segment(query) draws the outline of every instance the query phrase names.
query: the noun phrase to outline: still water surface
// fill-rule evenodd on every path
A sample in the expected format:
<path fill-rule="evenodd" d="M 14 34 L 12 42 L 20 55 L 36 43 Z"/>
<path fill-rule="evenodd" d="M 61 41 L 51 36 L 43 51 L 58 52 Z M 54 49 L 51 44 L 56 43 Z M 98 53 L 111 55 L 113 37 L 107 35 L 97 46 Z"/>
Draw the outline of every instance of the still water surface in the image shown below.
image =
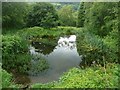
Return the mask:
<path fill-rule="evenodd" d="M 31 74 L 27 76 L 27 82 L 28 84 L 28 80 L 30 84 L 37 83 L 45 83 L 53 81 L 58 80 L 61 75 L 65 72 L 74 67 L 78 67 L 81 61 L 81 57 L 79 55 L 77 51 L 76 42 L 67 42 L 63 40 L 60 44 L 59 42 L 57 46 L 53 46 L 47 45 L 43 43 L 39 42 L 35 42 L 30 46 L 30 48 L 31 46 L 30 51 L 32 55 L 40 55 L 46 59 L 49 65 L 49 69 L 43 72 L 40 72 L 36 75 L 31 75 Z M 33 59 L 31 60 L 35 62 Z"/>

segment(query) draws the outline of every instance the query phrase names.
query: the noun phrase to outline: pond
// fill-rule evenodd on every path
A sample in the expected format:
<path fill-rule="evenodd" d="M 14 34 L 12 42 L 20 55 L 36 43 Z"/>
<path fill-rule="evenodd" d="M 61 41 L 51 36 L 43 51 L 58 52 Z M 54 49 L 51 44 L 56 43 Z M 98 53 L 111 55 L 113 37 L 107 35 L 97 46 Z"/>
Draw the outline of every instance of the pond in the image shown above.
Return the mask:
<path fill-rule="evenodd" d="M 19 80 L 17 81 L 22 80 L 19 82 L 30 83 L 28 84 L 39 83 L 45 83 L 55 81 L 57 81 L 62 74 L 70 69 L 74 67 L 79 67 L 79 65 L 82 60 L 81 61 L 81 56 L 78 54 L 76 44 L 76 36 L 74 35 L 69 35 L 71 36 L 60 37 L 60 38 L 57 43 L 59 43 L 55 46 L 56 45 L 49 45 L 42 42 L 32 42 L 29 48 L 30 49 L 31 57 L 32 55 L 31 62 L 32 66 L 30 71 L 28 72 L 28 76 L 22 76 L 22 79 L 20 75 L 18 77 Z M 37 70 L 35 70 L 44 67 L 46 64 L 47 69 L 43 70 L 45 71 Z M 38 63 L 42 63 L 41 62 L 45 64 L 41 65 Z M 42 61 L 41 59 L 42 57 Z"/>

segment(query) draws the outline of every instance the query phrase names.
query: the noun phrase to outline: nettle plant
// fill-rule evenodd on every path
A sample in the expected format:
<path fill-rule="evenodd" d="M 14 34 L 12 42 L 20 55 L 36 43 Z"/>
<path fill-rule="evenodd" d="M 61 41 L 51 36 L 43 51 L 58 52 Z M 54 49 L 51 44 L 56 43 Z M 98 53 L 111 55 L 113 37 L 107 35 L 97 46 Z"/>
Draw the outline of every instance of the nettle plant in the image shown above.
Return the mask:
<path fill-rule="evenodd" d="M 19 37 L 17 36 L 10 36 L 6 35 L 8 36 L 2 36 L 2 65 L 3 63 L 2 67 L 7 70 L 15 70 L 20 72 L 24 72 L 23 73 L 29 69 L 30 61 L 30 57 L 28 53 L 26 52 L 28 52 L 28 48 L 26 42 Z"/>

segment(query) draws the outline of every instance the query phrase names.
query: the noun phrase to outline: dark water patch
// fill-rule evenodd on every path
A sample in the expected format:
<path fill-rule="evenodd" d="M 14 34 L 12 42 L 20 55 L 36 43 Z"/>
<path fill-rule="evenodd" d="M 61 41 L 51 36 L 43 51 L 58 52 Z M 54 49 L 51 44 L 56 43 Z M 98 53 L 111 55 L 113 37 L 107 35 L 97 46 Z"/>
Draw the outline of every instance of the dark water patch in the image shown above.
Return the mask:
<path fill-rule="evenodd" d="M 36 52 L 43 53 L 45 55 L 51 53 L 55 47 L 55 45 L 48 44 L 41 42 L 32 42 L 31 45 L 35 47 L 36 51 Z"/>

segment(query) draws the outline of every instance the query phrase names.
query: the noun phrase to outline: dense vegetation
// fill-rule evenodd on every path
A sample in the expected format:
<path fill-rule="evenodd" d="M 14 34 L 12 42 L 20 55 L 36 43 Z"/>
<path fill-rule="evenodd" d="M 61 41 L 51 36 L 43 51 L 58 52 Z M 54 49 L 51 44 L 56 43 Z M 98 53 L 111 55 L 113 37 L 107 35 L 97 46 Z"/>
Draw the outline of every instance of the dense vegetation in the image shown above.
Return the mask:
<path fill-rule="evenodd" d="M 74 12 L 76 11 L 72 9 L 73 7 L 69 5 L 66 5 L 62 7 L 58 12 L 59 20 L 60 20 L 60 24 L 63 26 L 76 26 L 76 24 L 77 12 Z M 64 13 L 65 12 L 67 13 Z"/>
<path fill-rule="evenodd" d="M 26 3 L 22 3 L 14 2 L 16 3 L 8 2 L 10 3 L 3 2 L 2 5 L 2 27 L 5 28 L 18 28 L 19 27 L 20 28 L 24 26 L 25 24 L 25 19 L 24 19 L 28 12 L 28 5 Z"/>
<path fill-rule="evenodd" d="M 25 86 L 19 84 L 15 84 L 14 78 L 11 73 L 29 74 L 27 73 L 35 72 L 32 74 L 43 71 L 49 68 L 49 64 L 45 60 L 44 58 L 35 56 L 35 57 L 30 55 L 29 48 L 30 44 L 34 42 L 41 42 L 54 48 L 57 44 L 57 41 L 61 35 L 62 36 L 74 34 L 77 36 L 77 49 L 80 55 L 83 55 L 82 60 L 79 68 L 74 68 L 63 74 L 59 79 L 59 81 L 54 81 L 50 83 L 42 84 L 40 83 L 29 86 L 31 88 L 118 88 L 120 83 L 118 79 L 120 75 L 118 60 L 118 55 L 119 53 L 118 48 L 119 44 L 118 42 L 119 38 L 118 31 L 118 2 L 100 2 L 102 3 L 94 2 L 81 2 L 77 10 L 76 3 L 37 3 L 20 3 L 4 2 L 2 5 L 3 33 L 0 37 L 2 40 L 2 48 L 1 46 L 2 54 L 2 68 L 0 68 L 0 76 L 2 73 L 2 88 L 21 88 Z M 31 62 L 31 58 L 38 60 L 37 65 Z M 31 68 L 33 64 L 36 67 Z M 46 51 L 46 54 L 51 53 Z"/>
<path fill-rule="evenodd" d="M 27 22 L 27 26 L 32 27 L 34 26 L 38 26 L 46 28 L 53 27 L 57 26 L 58 22 L 58 16 L 54 7 L 52 7 L 54 6 L 48 3 L 37 3 L 37 4 L 33 6 L 33 8 L 29 13 L 27 17 L 27 21 L 26 19 Z"/>
<path fill-rule="evenodd" d="M 7 70 L 11 69 L 12 70 L 18 71 L 23 73 L 29 69 L 30 61 L 30 56 L 26 53 L 28 52 L 28 48 L 26 42 L 24 41 L 19 37 L 15 35 L 16 36 L 12 36 L 6 35 L 8 36 L 4 36 L 0 37 L 2 38 L 2 60 L 3 68 Z"/>
<path fill-rule="evenodd" d="M 105 3 L 106 2 L 98 3 L 97 2 L 93 3 L 88 2 L 86 3 L 81 3 L 81 4 L 79 11 L 78 20 L 78 25 L 79 25 L 83 26 L 84 24 L 85 28 L 87 28 L 90 32 L 94 32 L 93 33 L 98 35 L 102 37 L 108 35 L 112 30 L 116 30 L 117 32 L 118 26 L 118 3 L 113 2 Z"/>

